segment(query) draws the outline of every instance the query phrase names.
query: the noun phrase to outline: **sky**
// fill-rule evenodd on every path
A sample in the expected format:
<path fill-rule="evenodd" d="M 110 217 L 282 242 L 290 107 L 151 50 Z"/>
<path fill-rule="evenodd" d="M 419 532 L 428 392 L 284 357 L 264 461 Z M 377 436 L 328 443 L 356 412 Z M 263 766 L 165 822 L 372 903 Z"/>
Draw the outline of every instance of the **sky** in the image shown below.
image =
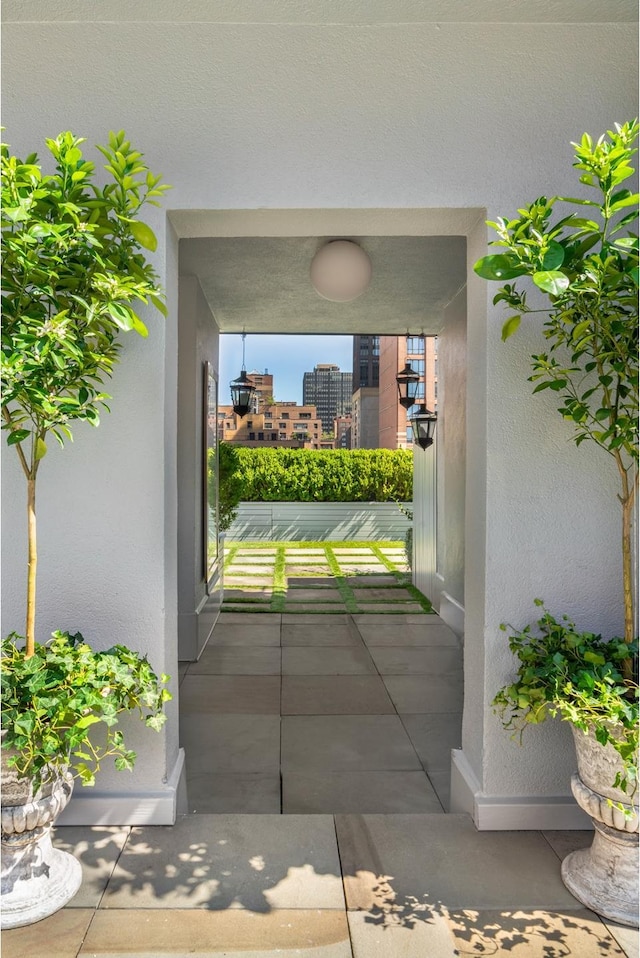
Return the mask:
<path fill-rule="evenodd" d="M 343 372 L 352 372 L 352 336 L 320 335 L 260 335 L 247 333 L 245 344 L 246 372 L 257 371 L 263 373 L 267 371 L 274 376 L 274 397 L 276 401 L 292 401 L 302 404 L 302 384 L 304 372 L 313 370 L 314 366 L 321 363 L 332 363 L 338 365 Z M 220 359 L 219 402 L 222 406 L 231 404 L 229 383 L 239 375 L 242 364 L 242 335 L 224 335 L 220 336 Z"/>

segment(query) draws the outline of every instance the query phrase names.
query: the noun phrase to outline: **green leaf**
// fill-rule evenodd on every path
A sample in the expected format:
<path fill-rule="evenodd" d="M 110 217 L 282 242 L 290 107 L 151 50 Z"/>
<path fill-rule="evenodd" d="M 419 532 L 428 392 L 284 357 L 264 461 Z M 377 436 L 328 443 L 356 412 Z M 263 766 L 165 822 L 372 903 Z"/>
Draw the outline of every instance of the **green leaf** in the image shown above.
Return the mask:
<path fill-rule="evenodd" d="M 473 268 L 477 275 L 484 279 L 496 281 L 518 277 L 526 274 L 527 270 L 522 266 L 517 258 L 510 254 L 492 254 L 484 257 L 477 261 Z"/>
<path fill-rule="evenodd" d="M 521 323 L 521 315 L 514 315 L 507 320 L 503 325 L 501 337 L 503 342 L 504 342 L 517 331 Z"/>
<path fill-rule="evenodd" d="M 30 431 L 27 429 L 17 429 L 10 432 L 7 438 L 7 445 L 13 445 L 19 443 L 23 441 L 30 436 Z"/>
<path fill-rule="evenodd" d="M 555 296 L 559 296 L 569 287 L 570 283 L 569 278 L 562 272 L 554 270 L 542 271 L 534 273 L 532 277 L 533 281 L 539 288 L 548 293 Z"/>
<path fill-rule="evenodd" d="M 563 263 L 565 256 L 565 251 L 562 245 L 555 241 L 551 241 L 548 250 L 543 257 L 542 264 L 544 270 L 554 270 Z"/>
<path fill-rule="evenodd" d="M 157 239 L 152 229 L 145 223 L 137 221 L 133 221 L 129 225 L 131 233 L 137 242 L 144 248 L 153 252 L 157 249 Z"/>
<path fill-rule="evenodd" d="M 623 208 L 630 206 L 637 206 L 640 200 L 640 194 L 633 194 L 614 203 L 610 206 L 609 211 L 612 214 Z M 628 175 L 631 175 L 633 171 L 631 169 Z"/>
<path fill-rule="evenodd" d="M 36 440 L 34 454 L 36 460 L 41 460 L 45 456 L 47 452 L 47 448 L 46 444 L 43 439 L 37 438 Z"/>

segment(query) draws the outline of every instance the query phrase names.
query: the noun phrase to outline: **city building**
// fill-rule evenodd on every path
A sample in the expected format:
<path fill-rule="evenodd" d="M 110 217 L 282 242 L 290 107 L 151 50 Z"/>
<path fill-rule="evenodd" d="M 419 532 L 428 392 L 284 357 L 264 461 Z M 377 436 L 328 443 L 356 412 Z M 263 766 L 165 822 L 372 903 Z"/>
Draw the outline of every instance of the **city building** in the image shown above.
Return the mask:
<path fill-rule="evenodd" d="M 339 449 L 350 449 L 352 441 L 352 416 L 339 416 L 334 419 L 334 448 Z"/>
<path fill-rule="evenodd" d="M 317 364 L 312 372 L 304 372 L 303 379 L 303 405 L 315 405 L 319 416 L 322 421 L 323 432 L 333 435 L 334 419 L 339 416 L 350 415 L 352 406 L 352 390 L 353 376 L 351 372 L 342 372 L 336 364 Z"/>
<path fill-rule="evenodd" d="M 352 419 L 351 448 L 359 448 L 370 449 L 379 448 L 379 387 L 365 386 L 356 389 L 352 397 Z"/>
<path fill-rule="evenodd" d="M 313 405 L 298 406 L 295 402 L 271 403 L 263 412 L 249 413 L 244 417 L 236 416 L 231 405 L 221 405 L 218 410 L 218 438 L 230 443 L 249 446 L 290 446 L 300 448 L 319 449 L 323 431 L 321 422 Z"/>
<path fill-rule="evenodd" d="M 274 392 L 273 381 L 273 377 L 266 368 L 262 374 L 256 370 L 251 371 L 247 373 L 256 390 L 252 397 L 251 404 L 253 413 L 259 413 L 264 411 L 266 406 L 273 404 Z"/>
<path fill-rule="evenodd" d="M 400 406 L 396 378 L 400 369 L 409 361 L 413 369 L 420 377 L 417 394 L 418 403 L 426 403 L 427 407 L 433 411 L 437 411 L 437 336 L 409 336 L 405 337 L 385 336 L 380 338 L 379 430 L 378 442 L 379 448 L 410 448 L 413 438 L 409 418 L 412 411 Z"/>
<path fill-rule="evenodd" d="M 376 335 L 354 335 L 353 340 L 353 388 L 354 394 L 358 388 L 371 387 L 377 387 L 379 383 L 380 337 Z"/>

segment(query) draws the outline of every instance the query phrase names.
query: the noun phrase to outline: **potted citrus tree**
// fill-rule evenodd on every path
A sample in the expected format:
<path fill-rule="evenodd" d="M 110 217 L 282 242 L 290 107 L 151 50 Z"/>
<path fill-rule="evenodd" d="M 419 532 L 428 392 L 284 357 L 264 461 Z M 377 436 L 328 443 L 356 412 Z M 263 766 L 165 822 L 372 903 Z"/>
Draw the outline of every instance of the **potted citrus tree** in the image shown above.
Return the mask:
<path fill-rule="evenodd" d="M 572 724 L 580 769 L 571 782 L 574 796 L 595 823 L 593 847 L 570 854 L 561 867 L 565 884 L 579 900 L 606 917 L 631 925 L 638 924 L 638 818 L 637 795 L 638 712 L 637 642 L 635 628 L 632 532 L 638 485 L 638 238 L 630 229 L 638 214 L 638 197 L 624 185 L 635 172 L 631 164 L 638 132 L 637 120 L 619 125 L 595 141 L 586 133 L 574 148 L 580 183 L 586 188 L 584 198 L 541 197 L 517 212 L 517 217 L 489 222 L 503 251 L 483 257 L 473 267 L 480 277 L 504 283 L 492 301 L 510 309 L 501 336 L 506 341 L 533 313 L 544 313 L 544 346 L 531 360 L 533 391 L 551 390 L 557 398 L 559 414 L 568 422 L 576 445 L 587 443 L 612 458 L 619 480 L 617 496 L 620 503 L 623 636 L 606 637 L 581 631 L 565 616 L 556 617 L 537 599 L 542 612 L 535 627 L 510 628 L 510 646 L 520 662 L 515 680 L 497 693 L 494 703 L 506 727 L 518 730 L 556 714 Z M 543 309 L 531 309 L 521 278 L 528 277 L 547 301 Z"/>
<path fill-rule="evenodd" d="M 66 131 L 46 142 L 56 170 L 45 174 L 35 154 L 21 160 L 2 145 L 2 424 L 7 442 L 16 452 L 26 483 L 28 546 L 26 620 L 24 637 L 13 633 L 2 640 L 2 928 L 27 924 L 57 910 L 78 890 L 81 872 L 79 862 L 51 845 L 50 827 L 70 799 L 74 779 L 91 786 L 102 760 L 111 755 L 118 769 L 132 769 L 136 754 L 126 746 L 118 721 L 119 714 L 136 710 L 149 727 L 159 729 L 164 721 L 163 704 L 171 697 L 165 686 L 168 676 L 157 677 L 146 658 L 122 645 L 94 651 L 79 633 L 56 631 L 48 642 L 36 640 L 36 484 L 51 439 L 64 446 L 77 422 L 98 426 L 101 411 L 108 408 L 104 383 L 112 374 L 120 352 L 119 333 L 132 330 L 146 337 L 147 330 L 133 307 L 136 302 L 151 303 L 164 313 L 162 293 L 144 250 L 156 249 L 154 233 L 139 217 L 143 205 L 157 202 L 167 188 L 149 169 L 122 133 L 110 133 L 108 145 L 99 148 L 106 159 L 107 183 L 96 185 L 94 164 L 83 156 L 80 139 Z"/>

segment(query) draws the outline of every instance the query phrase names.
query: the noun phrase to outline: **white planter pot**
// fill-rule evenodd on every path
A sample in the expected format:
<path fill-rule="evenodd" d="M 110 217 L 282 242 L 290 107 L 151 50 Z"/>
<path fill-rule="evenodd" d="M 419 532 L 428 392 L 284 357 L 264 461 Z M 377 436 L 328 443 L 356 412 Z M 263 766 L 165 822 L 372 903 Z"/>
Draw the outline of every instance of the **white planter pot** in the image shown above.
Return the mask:
<path fill-rule="evenodd" d="M 617 771 L 622 767 L 617 751 L 610 745 L 602 746 L 591 732 L 586 734 L 572 726 L 578 762 L 578 773 L 572 777 L 572 791 L 580 807 L 592 818 L 595 830 L 592 847 L 573 852 L 562 862 L 562 878 L 569 891 L 580 901 L 599 915 L 632 927 L 638 927 L 638 903 L 639 893 L 638 870 L 638 806 L 630 804 L 628 795 L 613 787 Z M 617 804 L 622 804 L 629 814 L 626 816 Z"/>
<path fill-rule="evenodd" d="M 60 812 L 68 804 L 73 788 L 73 778 L 69 772 L 57 775 L 35 792 L 29 780 L 19 778 L 16 772 L 7 766 L 8 750 L 2 748 L 2 770 L 1 841 L 2 847 L 0 928 L 6 929 L 30 924 L 48 916 L 63 907 L 78 892 L 82 879 L 81 864 L 71 855 L 53 847 L 51 841 L 51 828 Z"/>

